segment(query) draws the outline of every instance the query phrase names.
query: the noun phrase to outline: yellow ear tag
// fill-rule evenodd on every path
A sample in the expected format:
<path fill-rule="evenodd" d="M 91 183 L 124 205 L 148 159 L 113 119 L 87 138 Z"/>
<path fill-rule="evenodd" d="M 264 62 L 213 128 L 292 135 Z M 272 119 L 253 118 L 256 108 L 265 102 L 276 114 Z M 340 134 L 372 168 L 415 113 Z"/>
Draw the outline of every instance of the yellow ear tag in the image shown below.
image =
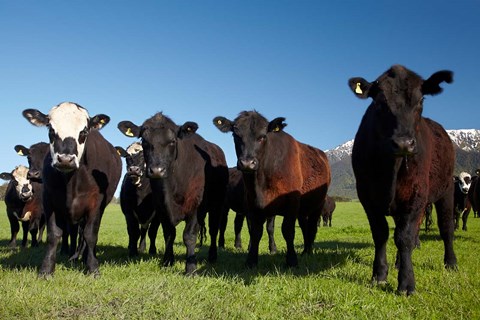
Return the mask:
<path fill-rule="evenodd" d="M 276 132 L 279 132 L 280 130 L 279 126 L 275 127 L 276 128 L 272 131 Z"/>
<path fill-rule="evenodd" d="M 22 150 L 19 150 L 17 153 L 18 155 L 23 156 L 25 155 L 23 153 Z"/>
<path fill-rule="evenodd" d="M 132 137 L 134 136 L 133 131 L 132 133 L 131 128 L 128 128 L 126 132 L 125 131 L 125 135 Z"/>
<path fill-rule="evenodd" d="M 363 92 L 360 86 L 361 84 L 359 81 L 356 85 L 355 93 L 359 94 L 363 94 Z"/>
<path fill-rule="evenodd" d="M 119 150 L 117 148 L 116 150 L 118 155 L 121 156 L 121 154 Z"/>
<path fill-rule="evenodd" d="M 100 122 L 102 125 L 105 124 L 106 121 L 103 119 L 101 119 Z"/>
<path fill-rule="evenodd" d="M 222 121 L 221 120 L 217 120 L 217 124 L 220 125 L 222 124 Z"/>

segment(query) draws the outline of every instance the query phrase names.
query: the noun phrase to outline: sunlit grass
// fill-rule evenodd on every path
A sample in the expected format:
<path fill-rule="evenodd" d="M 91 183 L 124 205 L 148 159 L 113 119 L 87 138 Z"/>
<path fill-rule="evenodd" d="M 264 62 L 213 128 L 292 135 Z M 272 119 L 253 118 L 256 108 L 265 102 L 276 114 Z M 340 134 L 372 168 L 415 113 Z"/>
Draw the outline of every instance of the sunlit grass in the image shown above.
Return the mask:
<path fill-rule="evenodd" d="M 435 228 L 429 233 L 421 232 L 422 247 L 414 251 L 413 258 L 417 289 L 417 293 L 409 298 L 396 294 L 397 271 L 391 267 L 387 285 L 380 287 L 370 286 L 371 267 L 373 259 L 373 245 L 366 217 L 359 202 L 339 203 L 333 217 L 333 227 L 319 227 L 313 254 L 309 256 L 299 256 L 299 268 L 290 269 L 285 267 L 285 244 L 280 231 L 282 217 L 277 217 L 275 235 L 280 253 L 269 255 L 266 233 L 262 239 L 258 269 L 245 269 L 246 250 L 233 249 L 233 214 L 230 215 L 226 238 L 226 249 L 219 251 L 218 262 L 213 266 L 206 262 L 208 246 L 198 249 L 199 263 L 197 277 L 187 277 L 183 274 L 185 265 L 185 249 L 181 241 L 182 223 L 179 227 L 175 244 L 176 262 L 172 268 L 161 267 L 161 255 L 164 249 L 162 231 L 157 238 L 158 255 L 152 257 L 145 253 L 134 259 L 128 258 L 126 249 L 128 240 L 124 218 L 118 205 L 110 205 L 105 213 L 100 230 L 98 253 L 101 275 L 98 280 L 84 274 L 82 265 L 69 263 L 66 257 L 59 256 L 55 276 L 49 280 L 39 280 L 36 273 L 45 252 L 45 247 L 12 250 L 8 248 L 9 227 L 3 202 L 0 206 L 0 319 L 249 319 L 345 319 L 383 319 L 387 318 L 414 319 L 472 319 L 480 317 L 480 267 L 480 219 L 470 219 L 468 232 L 460 231 L 456 233 L 455 248 L 459 265 L 458 272 L 447 272 L 443 267 L 443 245 Z M 387 252 L 390 265 L 394 263 L 395 251 L 391 232 Z M 297 253 L 301 251 L 302 246 L 300 229 L 296 228 Z M 246 225 L 243 231 L 244 248 L 249 243 Z M 393 221 L 388 221 L 393 232 Z"/>

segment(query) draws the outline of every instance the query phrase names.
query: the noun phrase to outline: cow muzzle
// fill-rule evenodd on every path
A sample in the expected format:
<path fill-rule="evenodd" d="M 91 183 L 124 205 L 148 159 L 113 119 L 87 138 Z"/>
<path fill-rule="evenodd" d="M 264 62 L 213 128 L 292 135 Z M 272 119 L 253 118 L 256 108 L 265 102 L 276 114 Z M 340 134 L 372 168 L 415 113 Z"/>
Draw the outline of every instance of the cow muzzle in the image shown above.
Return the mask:
<path fill-rule="evenodd" d="M 141 168 L 137 166 L 130 166 L 129 168 L 128 166 L 127 172 L 128 176 L 133 177 L 131 178 L 137 177 L 141 177 L 143 174 Z"/>
<path fill-rule="evenodd" d="M 38 170 L 34 170 L 30 169 L 27 174 L 27 178 L 30 180 L 41 180 L 41 172 Z"/>
<path fill-rule="evenodd" d="M 416 141 L 414 138 L 406 137 L 402 137 L 400 138 L 394 138 L 392 141 L 392 147 L 395 155 L 400 156 L 407 156 L 415 154 L 417 150 L 416 145 Z"/>
<path fill-rule="evenodd" d="M 62 172 L 69 172 L 77 169 L 76 156 L 74 155 L 62 154 L 58 154 L 55 159 L 53 166 L 58 170 Z"/>
<path fill-rule="evenodd" d="M 247 159 L 238 159 L 237 166 L 238 169 L 242 171 L 256 171 L 258 168 L 258 160 L 254 158 L 249 158 Z"/>
<path fill-rule="evenodd" d="M 165 178 L 167 177 L 167 171 L 166 167 L 163 167 L 159 166 L 157 167 L 149 167 L 147 170 L 147 174 L 148 178 L 156 179 Z"/>

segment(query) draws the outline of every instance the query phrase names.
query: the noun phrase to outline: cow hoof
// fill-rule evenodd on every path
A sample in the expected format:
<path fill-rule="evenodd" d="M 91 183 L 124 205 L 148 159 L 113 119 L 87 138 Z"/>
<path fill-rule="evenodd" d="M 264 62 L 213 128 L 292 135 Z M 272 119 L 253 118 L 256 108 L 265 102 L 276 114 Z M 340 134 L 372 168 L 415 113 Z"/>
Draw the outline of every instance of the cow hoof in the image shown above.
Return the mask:
<path fill-rule="evenodd" d="M 38 277 L 40 279 L 45 280 L 49 280 L 53 278 L 53 274 L 52 272 L 40 271 L 39 270 Z"/>
<path fill-rule="evenodd" d="M 277 248 L 275 247 L 273 247 L 269 249 L 271 255 L 272 254 L 276 254 L 277 252 Z"/>

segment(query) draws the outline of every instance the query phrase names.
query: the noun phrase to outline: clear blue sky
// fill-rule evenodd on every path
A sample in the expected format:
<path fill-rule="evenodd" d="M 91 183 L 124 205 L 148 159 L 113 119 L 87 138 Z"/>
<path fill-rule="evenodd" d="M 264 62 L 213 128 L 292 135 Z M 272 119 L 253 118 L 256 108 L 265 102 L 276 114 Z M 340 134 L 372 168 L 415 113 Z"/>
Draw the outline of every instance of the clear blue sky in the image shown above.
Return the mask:
<path fill-rule="evenodd" d="M 122 135 L 116 128 L 118 121 L 129 120 L 139 124 L 158 111 L 162 111 L 179 124 L 195 120 L 199 125 L 198 134 L 224 148 L 230 167 L 236 160 L 231 135 L 222 133 L 213 126 L 212 119 L 219 114 L 232 119 L 242 110 L 255 109 L 270 119 L 280 116 L 286 117 L 288 125 L 285 130 L 301 141 L 326 150 L 353 138 L 362 116 L 370 101 L 358 100 L 347 87 L 349 77 L 362 76 L 371 82 L 393 64 L 402 64 L 426 78 L 438 70 L 447 69 L 454 71 L 454 84 L 445 85 L 443 94 L 426 98 L 424 114 L 439 122 L 447 129 L 480 128 L 479 92 L 480 88 L 480 1 L 167 1 L 22 1 L 0 0 L 0 100 L 3 127 L 0 143 L 1 162 L 0 171 L 11 171 L 15 165 L 26 164 L 26 158 L 19 157 L 12 148 L 17 144 L 29 145 L 47 139 L 47 129 L 33 127 L 20 114 L 25 108 L 36 108 L 46 113 L 55 105 L 64 101 L 76 102 L 88 109 L 91 115 L 105 113 L 111 117 L 111 123 L 101 131 L 113 145 L 126 146 L 135 141 Z"/>

